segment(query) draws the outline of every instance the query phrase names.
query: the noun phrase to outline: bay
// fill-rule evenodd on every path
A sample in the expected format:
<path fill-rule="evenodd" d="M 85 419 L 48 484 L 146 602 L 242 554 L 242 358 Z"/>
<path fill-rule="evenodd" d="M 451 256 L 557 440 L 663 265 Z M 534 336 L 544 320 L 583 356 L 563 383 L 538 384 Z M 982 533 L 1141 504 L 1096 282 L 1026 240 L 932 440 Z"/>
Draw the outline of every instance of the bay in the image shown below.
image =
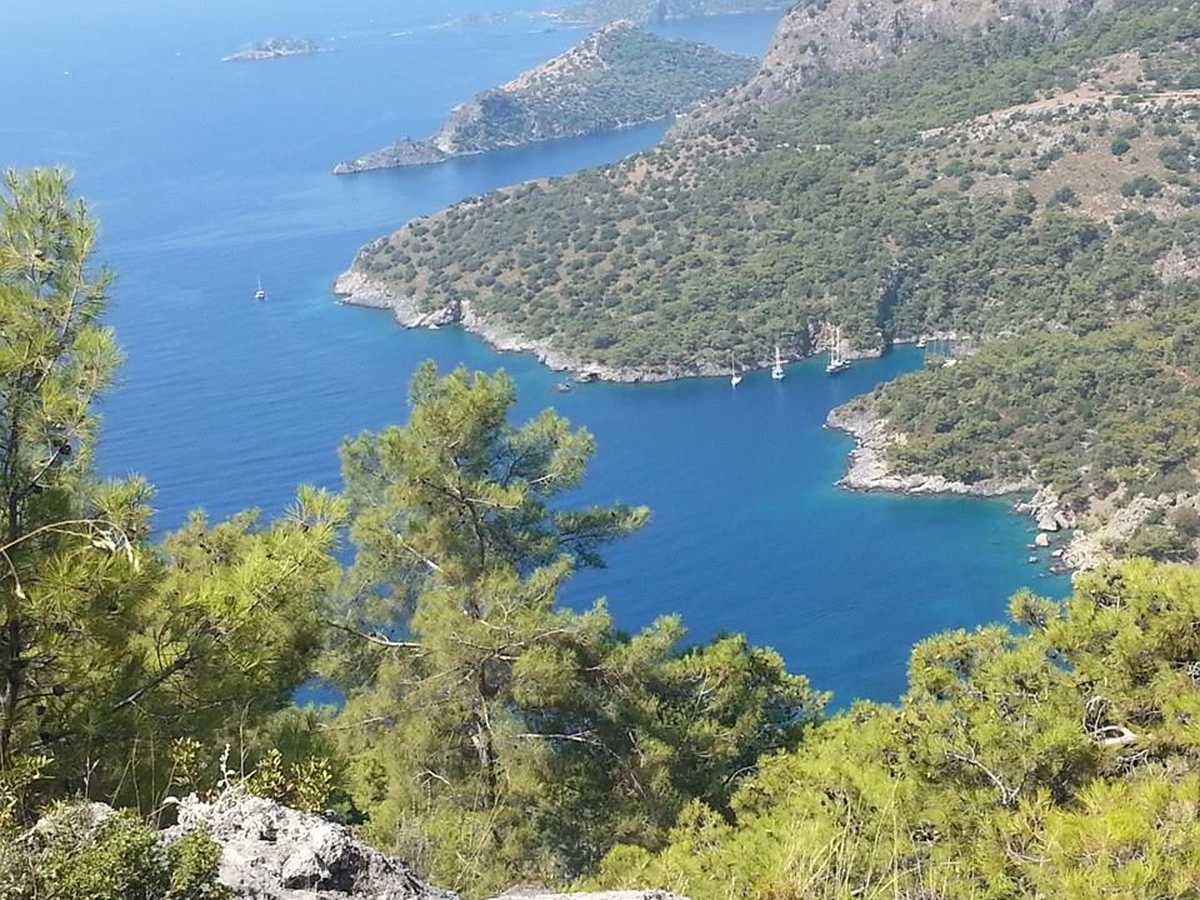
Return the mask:
<path fill-rule="evenodd" d="M 561 175 L 637 152 L 661 139 L 666 123 L 409 170 L 334 178 L 332 165 L 402 136 L 430 134 L 453 104 L 567 48 L 584 34 L 535 15 L 536 0 L 357 0 L 108 2 L 9 0 L 0 16 L 8 37 L 0 54 L 0 163 L 22 166 L 65 163 L 104 224 L 100 257 L 119 273 L 111 319 L 129 356 L 118 389 L 104 401 L 99 464 L 105 474 L 142 473 L 157 485 L 158 528 L 176 528 L 196 506 L 218 519 L 250 505 L 278 515 L 301 482 L 338 487 L 337 445 L 344 436 L 404 420 L 406 382 L 421 360 L 510 373 L 519 385 L 521 419 L 550 404 L 595 433 L 600 447 L 590 477 L 574 501 L 647 503 L 655 510 L 651 526 L 609 553 L 610 568 L 578 574 L 563 599 L 578 606 L 605 595 L 619 624 L 632 630 L 665 613 L 680 612 L 696 640 L 735 630 L 781 650 L 790 666 L 839 696 L 893 699 L 902 689 L 910 644 L 938 630 L 999 620 L 1011 593 L 1025 585 L 1057 597 L 1067 582 L 1026 563 L 1029 526 L 1001 502 L 853 495 L 834 488 L 851 443 L 820 426 L 832 406 L 920 364 L 919 352 L 907 348 L 830 380 L 816 361 L 793 366 L 782 385 L 752 374 L 736 392 L 720 378 L 649 386 L 587 385 L 565 396 L 552 391 L 560 377 L 523 355 L 501 355 L 459 330 L 403 332 L 383 313 L 336 306 L 328 288 L 362 243 L 409 220 L 473 195 L 531 178 Z M 670 25 L 660 31 L 758 55 L 766 48 L 777 16 L 740 16 Z M 268 35 L 313 38 L 335 52 L 265 63 L 222 64 L 219 57 Z M 266 305 L 250 302 L 259 276 L 272 297 Z"/>

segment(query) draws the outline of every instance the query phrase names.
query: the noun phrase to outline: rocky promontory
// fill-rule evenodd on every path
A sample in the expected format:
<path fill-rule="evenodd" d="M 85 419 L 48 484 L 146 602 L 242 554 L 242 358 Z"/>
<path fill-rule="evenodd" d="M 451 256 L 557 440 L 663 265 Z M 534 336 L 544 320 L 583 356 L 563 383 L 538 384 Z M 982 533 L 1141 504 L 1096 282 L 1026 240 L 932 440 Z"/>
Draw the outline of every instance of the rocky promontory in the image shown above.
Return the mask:
<path fill-rule="evenodd" d="M 1049 484 L 1039 484 L 1035 477 L 981 480 L 969 483 L 948 479 L 940 475 L 898 473 L 888 459 L 889 449 L 906 443 L 906 436 L 890 427 L 888 421 L 877 414 L 869 401 L 859 399 L 830 411 L 825 425 L 855 437 L 856 447 L 850 454 L 847 472 L 837 484 L 850 490 L 891 492 L 913 495 L 957 495 L 981 497 L 1023 496 L 1013 504 L 1013 510 L 1031 519 L 1037 531 L 1031 549 L 1054 549 L 1051 555 L 1056 565 L 1079 572 L 1094 569 L 1110 562 L 1143 527 L 1185 512 L 1200 519 L 1200 496 L 1185 492 L 1127 496 L 1123 485 L 1107 497 L 1094 497 L 1082 513 L 1070 505 Z"/>
<path fill-rule="evenodd" d="M 869 407 L 854 402 L 831 410 L 826 421 L 827 427 L 848 433 L 856 439 L 857 447 L 850 455 L 848 471 L 838 484 L 849 489 L 864 491 L 884 491 L 911 494 L 951 494 L 982 497 L 997 497 L 1033 491 L 1038 486 L 1029 479 L 992 479 L 969 483 L 948 479 L 940 475 L 900 474 L 894 471 L 887 458 L 889 447 L 904 443 L 904 436 L 889 429 L 887 422 L 876 415 Z"/>
<path fill-rule="evenodd" d="M 405 138 L 386 148 L 366 154 L 356 159 L 340 163 L 334 169 L 334 175 L 342 175 L 379 169 L 429 165 L 445 161 L 453 155 L 444 152 L 431 142 L 414 140 Z"/>
<path fill-rule="evenodd" d="M 610 23 L 558 57 L 456 107 L 438 133 L 426 140 L 402 139 L 390 147 L 338 164 L 335 175 L 385 168 L 424 165 L 459 157 L 566 137 L 577 137 L 659 120 L 686 111 L 753 75 L 757 64 L 753 59 L 722 52 L 705 45 L 662 38 L 626 20 Z"/>

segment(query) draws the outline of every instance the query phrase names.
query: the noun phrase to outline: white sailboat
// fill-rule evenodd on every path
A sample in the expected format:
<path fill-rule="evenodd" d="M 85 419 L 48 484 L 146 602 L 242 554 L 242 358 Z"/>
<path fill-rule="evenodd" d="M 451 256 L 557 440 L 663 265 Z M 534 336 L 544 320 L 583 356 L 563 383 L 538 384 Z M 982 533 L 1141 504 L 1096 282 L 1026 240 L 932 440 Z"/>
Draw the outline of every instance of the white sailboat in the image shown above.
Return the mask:
<path fill-rule="evenodd" d="M 775 360 L 771 375 L 772 379 L 776 381 L 782 381 L 785 377 L 785 373 L 780 348 L 776 344 L 775 351 Z"/>
<path fill-rule="evenodd" d="M 846 370 L 850 367 L 851 363 L 844 355 L 842 349 L 841 331 L 840 326 L 835 329 L 835 334 L 833 344 L 831 348 L 829 362 L 826 369 L 828 375 L 837 374 Z"/>
<path fill-rule="evenodd" d="M 261 278 L 259 276 L 257 288 L 254 298 L 258 301 L 263 301 L 267 299 L 267 294 L 262 285 Z"/>
<path fill-rule="evenodd" d="M 736 388 L 743 381 L 743 376 L 738 371 L 735 357 L 731 352 L 731 385 Z"/>

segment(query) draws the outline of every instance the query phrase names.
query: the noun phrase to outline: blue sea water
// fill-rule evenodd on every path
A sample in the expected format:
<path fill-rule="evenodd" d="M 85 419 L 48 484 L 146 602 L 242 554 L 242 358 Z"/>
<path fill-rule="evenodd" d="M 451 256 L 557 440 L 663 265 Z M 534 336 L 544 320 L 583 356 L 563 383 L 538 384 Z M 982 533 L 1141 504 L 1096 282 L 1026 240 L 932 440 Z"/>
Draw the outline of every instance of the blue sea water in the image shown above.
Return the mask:
<path fill-rule="evenodd" d="M 1027 563 L 1028 525 L 999 502 L 853 495 L 834 488 L 851 442 L 820 427 L 830 407 L 920 364 L 918 351 L 906 349 L 829 380 L 817 361 L 794 366 L 782 385 L 754 374 L 735 392 L 723 378 L 649 386 L 587 385 L 566 396 L 553 393 L 559 377 L 523 355 L 499 355 L 460 330 L 403 332 L 383 313 L 335 306 L 328 286 L 362 243 L 413 218 L 496 187 L 612 161 L 651 145 L 663 135 L 663 124 L 454 162 L 438 167 L 334 179 L 333 164 L 406 135 L 427 135 L 455 103 L 567 48 L 583 34 L 530 14 L 461 22 L 473 13 L 534 11 L 541 0 L 210 0 L 202 4 L 170 0 L 7 0 L 0 9 L 0 164 L 65 164 L 104 225 L 100 256 L 119 273 L 111 319 L 129 356 L 119 387 L 105 402 L 99 463 L 106 474 L 143 473 L 157 485 L 158 526 L 169 530 L 200 505 L 215 519 L 252 505 L 276 515 L 302 482 L 338 487 L 337 444 L 346 435 L 404 420 L 406 382 L 420 360 L 510 372 L 520 388 L 520 418 L 550 404 L 596 434 L 600 448 L 579 502 L 644 502 L 655 510 L 651 526 L 609 552 L 610 568 L 578 574 L 564 600 L 579 606 L 605 595 L 620 625 L 632 630 L 667 612 L 680 612 L 697 640 L 733 630 L 780 649 L 790 666 L 845 702 L 854 697 L 893 699 L 901 692 L 910 644 L 939 630 L 1001 619 L 1009 595 L 1023 586 L 1061 596 L 1067 582 Z M 661 31 L 756 55 L 765 49 L 777 16 L 743 16 L 668 26 Z M 309 37 L 335 49 L 317 56 L 255 64 L 220 64 L 219 57 L 267 35 Z M 272 298 L 264 305 L 249 299 L 260 275 Z"/>

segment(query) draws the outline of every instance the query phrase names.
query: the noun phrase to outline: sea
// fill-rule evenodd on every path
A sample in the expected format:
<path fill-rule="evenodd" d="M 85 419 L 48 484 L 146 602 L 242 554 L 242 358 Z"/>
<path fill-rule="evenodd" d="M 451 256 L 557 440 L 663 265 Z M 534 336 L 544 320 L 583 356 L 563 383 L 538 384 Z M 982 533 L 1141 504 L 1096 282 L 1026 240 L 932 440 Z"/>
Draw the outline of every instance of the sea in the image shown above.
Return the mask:
<path fill-rule="evenodd" d="M 841 707 L 857 698 L 891 701 L 903 694 L 911 645 L 937 632 L 1003 620 L 1009 596 L 1023 588 L 1060 598 L 1070 587 L 1042 555 L 1030 563 L 1031 526 L 1003 501 L 854 494 L 835 487 L 853 442 L 821 427 L 830 408 L 923 364 L 920 351 L 908 347 L 829 379 L 819 359 L 791 366 L 783 383 L 756 372 L 734 391 L 725 377 L 651 385 L 588 384 L 562 395 L 553 388 L 563 378 L 524 354 L 500 354 L 461 330 L 404 331 L 385 312 L 337 306 L 330 285 L 363 242 L 463 199 L 532 178 L 562 176 L 639 152 L 662 139 L 667 122 L 466 159 L 435 167 L 333 177 L 333 165 L 406 136 L 430 135 L 453 105 L 565 50 L 586 34 L 547 18 L 547 0 L 5 0 L 0 6 L 0 165 L 63 165 L 103 226 L 98 258 L 117 273 L 110 319 L 128 356 L 117 387 L 103 402 L 98 464 L 103 475 L 143 474 L 156 485 L 156 528 L 169 532 L 197 508 L 216 521 L 248 506 L 278 516 L 302 483 L 339 487 L 338 445 L 346 436 L 406 421 L 406 384 L 420 361 L 511 374 L 520 390 L 515 422 L 550 405 L 596 436 L 598 449 L 587 480 L 570 503 L 647 503 L 654 512 L 645 531 L 609 549 L 607 567 L 576 574 L 561 600 L 579 608 L 605 597 L 618 625 L 630 632 L 672 612 L 682 616 L 693 642 L 736 631 L 779 651 L 791 671 L 805 673 Z M 779 18 L 774 14 L 713 18 L 661 26 L 660 33 L 761 56 Z M 267 37 L 308 37 L 330 52 L 260 63 L 222 64 L 221 57 Z M 270 301 L 252 302 L 260 277 Z"/>

